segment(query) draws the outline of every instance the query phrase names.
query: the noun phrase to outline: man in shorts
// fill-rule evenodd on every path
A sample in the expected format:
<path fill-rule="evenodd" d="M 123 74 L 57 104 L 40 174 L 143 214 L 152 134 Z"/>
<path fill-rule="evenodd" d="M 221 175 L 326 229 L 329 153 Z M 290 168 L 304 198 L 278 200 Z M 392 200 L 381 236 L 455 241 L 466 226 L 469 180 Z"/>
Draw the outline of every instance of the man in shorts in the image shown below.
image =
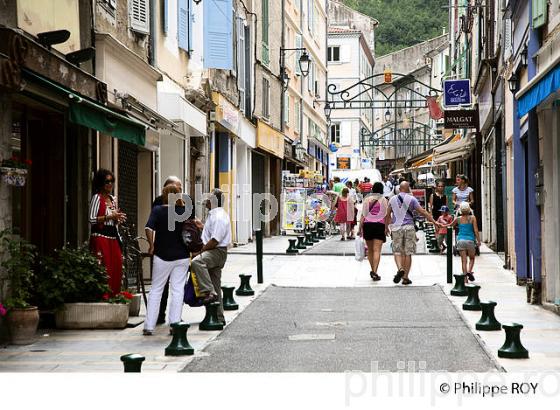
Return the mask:
<path fill-rule="evenodd" d="M 399 194 L 392 197 L 389 201 L 388 214 L 387 218 L 391 218 L 392 225 L 386 225 L 387 235 L 390 228 L 392 240 L 392 246 L 396 264 L 398 269 L 397 273 L 392 281 L 397 284 L 402 281 L 402 285 L 410 285 L 412 282 L 409 278 L 412 260 L 412 255 L 416 253 L 416 244 L 417 240 L 413 212 L 423 216 L 437 228 L 441 227 L 433 218 L 431 214 L 421 207 L 418 201 L 411 193 L 409 183 L 405 181 L 400 183 L 399 188 Z"/>

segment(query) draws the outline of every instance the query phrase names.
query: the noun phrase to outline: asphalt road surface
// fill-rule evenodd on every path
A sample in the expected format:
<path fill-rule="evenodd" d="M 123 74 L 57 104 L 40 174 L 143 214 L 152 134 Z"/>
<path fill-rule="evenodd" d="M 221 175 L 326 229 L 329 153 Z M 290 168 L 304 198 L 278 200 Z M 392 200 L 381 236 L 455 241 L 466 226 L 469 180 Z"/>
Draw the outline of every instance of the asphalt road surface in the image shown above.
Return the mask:
<path fill-rule="evenodd" d="M 347 288 L 288 288 L 271 286 L 249 306 L 212 342 L 204 350 L 205 354 L 194 358 L 183 371 L 188 372 L 290 372 L 399 371 L 416 372 L 421 371 L 484 372 L 501 370 L 496 363 L 481 345 L 439 286 L 425 287 Z"/>

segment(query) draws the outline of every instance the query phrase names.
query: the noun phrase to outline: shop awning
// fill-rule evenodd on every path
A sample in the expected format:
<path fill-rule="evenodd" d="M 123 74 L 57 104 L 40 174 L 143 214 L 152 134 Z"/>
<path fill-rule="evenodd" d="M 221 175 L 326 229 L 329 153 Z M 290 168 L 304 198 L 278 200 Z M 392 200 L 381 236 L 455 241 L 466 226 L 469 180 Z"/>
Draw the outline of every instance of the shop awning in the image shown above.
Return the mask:
<path fill-rule="evenodd" d="M 146 127 L 141 123 L 100 104 L 62 86 L 46 78 L 28 70 L 24 70 L 25 76 L 31 80 L 59 94 L 67 97 L 69 101 L 69 118 L 71 122 L 90 128 L 134 144 L 144 146 L 145 142 Z"/>
<path fill-rule="evenodd" d="M 539 79 L 536 78 L 532 81 L 522 90 L 515 96 L 518 98 L 518 118 L 521 118 L 535 108 L 556 91 L 560 89 L 560 65 L 559 64 Z"/>
<path fill-rule="evenodd" d="M 474 148 L 475 144 L 474 140 L 472 136 L 468 136 L 442 146 L 434 148 L 433 161 L 434 165 L 438 165 L 453 161 L 459 160 L 468 157 Z"/>
<path fill-rule="evenodd" d="M 416 169 L 425 166 L 430 166 L 433 161 L 433 154 L 430 154 L 424 158 L 419 160 L 411 165 L 409 168 L 410 169 Z"/>

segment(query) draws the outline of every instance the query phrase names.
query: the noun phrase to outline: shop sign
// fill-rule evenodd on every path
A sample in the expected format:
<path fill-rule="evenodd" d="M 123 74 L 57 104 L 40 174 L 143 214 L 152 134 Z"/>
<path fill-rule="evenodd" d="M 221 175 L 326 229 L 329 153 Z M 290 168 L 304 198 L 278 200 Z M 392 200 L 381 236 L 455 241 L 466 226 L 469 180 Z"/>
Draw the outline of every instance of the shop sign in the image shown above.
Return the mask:
<path fill-rule="evenodd" d="M 217 105 L 216 110 L 216 121 L 224 127 L 230 131 L 237 135 L 239 127 L 239 112 L 236 107 L 224 98 L 221 94 L 214 92 L 212 100 Z"/>
<path fill-rule="evenodd" d="M 444 105 L 447 107 L 456 107 L 464 105 L 471 105 L 471 84 L 469 79 L 462 79 L 458 80 L 448 80 L 444 81 Z"/>
<path fill-rule="evenodd" d="M 337 159 L 337 166 L 336 168 L 340 170 L 350 170 L 351 168 L 351 157 L 349 156 L 338 156 Z"/>
<path fill-rule="evenodd" d="M 257 147 L 258 147 L 280 158 L 284 158 L 284 138 L 283 134 L 261 121 L 258 121 L 257 134 Z"/>
<path fill-rule="evenodd" d="M 444 129 L 478 129 L 479 119 L 479 115 L 477 110 L 449 110 L 444 112 Z"/>

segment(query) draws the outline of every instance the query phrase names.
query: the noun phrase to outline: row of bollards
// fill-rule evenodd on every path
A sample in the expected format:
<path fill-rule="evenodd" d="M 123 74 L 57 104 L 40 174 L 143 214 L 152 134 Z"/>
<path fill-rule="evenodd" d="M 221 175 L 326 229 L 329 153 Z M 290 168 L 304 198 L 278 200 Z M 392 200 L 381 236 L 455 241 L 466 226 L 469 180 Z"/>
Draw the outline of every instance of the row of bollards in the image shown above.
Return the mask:
<path fill-rule="evenodd" d="M 322 226 L 317 226 L 315 230 L 310 231 L 306 232 L 302 235 L 300 235 L 295 239 L 288 239 L 289 245 L 286 251 L 286 254 L 291 255 L 298 255 L 300 250 L 305 250 L 309 247 L 311 247 L 318 243 L 322 240 L 326 239 L 325 228 L 321 225 Z"/>
<path fill-rule="evenodd" d="M 467 311 L 481 311 L 481 317 L 475 326 L 476 330 L 483 331 L 497 331 L 503 329 L 505 333 L 505 341 L 502 347 L 498 351 L 498 357 L 503 358 L 520 359 L 529 358 L 529 353 L 522 343 L 520 337 L 521 329 L 523 329 L 523 325 L 518 323 L 502 324 L 495 318 L 495 309 L 498 302 L 492 301 L 481 302 L 479 296 L 480 286 L 472 284 L 465 285 L 465 274 L 453 275 L 456 281 L 454 286 L 450 293 L 453 296 L 468 296 L 462 308 Z"/>
<path fill-rule="evenodd" d="M 435 229 L 433 225 L 429 224 L 425 224 L 421 225 L 421 229 L 423 229 L 425 233 L 425 237 L 426 243 L 428 250 L 429 253 L 440 253 L 440 250 L 437 243 L 437 239 Z"/>
<path fill-rule="evenodd" d="M 194 349 L 189 343 L 187 337 L 187 332 L 190 326 L 187 322 L 171 323 L 172 342 L 165 348 L 165 356 L 181 356 L 194 354 Z M 225 324 L 218 320 L 217 312 L 221 302 L 216 301 L 205 306 L 206 310 L 205 317 L 199 325 L 199 330 L 208 331 L 222 330 Z M 124 366 L 124 372 L 141 372 L 142 363 L 145 361 L 145 357 L 139 354 L 133 353 L 119 357 Z M 234 299 L 233 294 L 234 287 L 226 287 L 222 287 L 223 301 L 223 309 L 227 311 L 236 310 L 240 307 Z M 235 294 L 239 296 L 250 296 L 254 295 L 254 291 L 250 285 L 251 275 L 240 274 L 240 285 Z"/>

